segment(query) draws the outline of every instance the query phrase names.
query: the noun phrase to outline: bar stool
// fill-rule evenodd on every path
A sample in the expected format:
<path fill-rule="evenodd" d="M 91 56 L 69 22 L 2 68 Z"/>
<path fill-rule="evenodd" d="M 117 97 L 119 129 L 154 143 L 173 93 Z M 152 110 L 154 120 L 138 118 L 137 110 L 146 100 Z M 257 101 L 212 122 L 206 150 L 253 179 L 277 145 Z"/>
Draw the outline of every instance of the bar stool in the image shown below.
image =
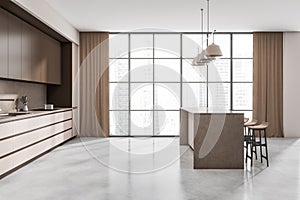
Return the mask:
<path fill-rule="evenodd" d="M 249 120 L 249 118 L 244 118 L 244 135 L 246 135 L 246 129 L 245 122 L 246 124 Z"/>
<path fill-rule="evenodd" d="M 247 128 L 246 130 L 247 126 L 245 125 L 249 120 L 249 118 L 244 118 L 244 142 L 246 142 L 247 138 Z M 246 147 L 245 144 L 244 147 Z"/>
<path fill-rule="evenodd" d="M 244 137 L 244 141 L 245 143 L 244 148 L 246 148 L 247 155 L 248 155 L 248 148 L 251 143 L 252 138 L 251 135 L 250 131 L 249 126 L 253 126 L 257 124 L 257 120 L 256 119 L 252 119 L 252 121 L 244 123 L 244 131 L 245 129 Z M 257 150 L 256 145 L 254 150 L 255 156 L 257 160 Z M 247 164 L 247 156 L 246 156 L 245 160 Z M 245 122 L 245 119 L 244 120 Z"/>
<path fill-rule="evenodd" d="M 251 159 L 251 167 L 253 164 L 253 155 L 254 151 L 253 148 L 259 146 L 260 148 L 261 163 L 263 163 L 263 158 L 266 159 L 267 163 L 267 167 L 269 167 L 268 153 L 267 142 L 266 134 L 266 130 L 268 127 L 268 122 L 262 122 L 261 124 L 252 126 L 248 126 L 250 134 L 251 140 L 250 146 L 251 148 L 251 157 L 248 153 L 248 149 L 246 159 L 249 158 Z M 256 137 L 256 131 L 258 131 L 259 135 L 259 139 L 257 142 Z M 265 155 L 262 154 L 262 147 L 266 148 L 265 149 Z M 264 144 L 262 141 L 262 132 L 264 132 Z"/>

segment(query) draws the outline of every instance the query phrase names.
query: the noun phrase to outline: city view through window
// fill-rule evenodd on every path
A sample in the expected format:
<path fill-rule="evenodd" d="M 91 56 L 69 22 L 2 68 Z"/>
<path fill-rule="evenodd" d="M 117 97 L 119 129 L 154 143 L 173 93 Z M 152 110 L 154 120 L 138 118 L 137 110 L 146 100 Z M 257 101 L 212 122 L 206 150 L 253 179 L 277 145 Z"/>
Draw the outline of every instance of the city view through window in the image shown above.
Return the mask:
<path fill-rule="evenodd" d="M 197 54 L 201 41 L 201 33 L 122 33 L 120 34 L 110 34 L 109 49 L 110 63 L 109 67 L 110 93 L 110 136 L 174 136 L 179 135 L 180 118 L 180 107 L 220 107 L 237 112 L 243 112 L 246 117 L 252 118 L 253 44 L 253 35 L 249 33 L 215 33 L 215 41 L 221 48 L 223 56 L 206 66 L 191 66 L 192 60 Z M 204 48 L 213 41 L 210 37 L 204 43 Z M 215 91 L 216 95 L 212 96 L 210 91 Z M 210 35 L 205 34 L 204 39 Z"/>

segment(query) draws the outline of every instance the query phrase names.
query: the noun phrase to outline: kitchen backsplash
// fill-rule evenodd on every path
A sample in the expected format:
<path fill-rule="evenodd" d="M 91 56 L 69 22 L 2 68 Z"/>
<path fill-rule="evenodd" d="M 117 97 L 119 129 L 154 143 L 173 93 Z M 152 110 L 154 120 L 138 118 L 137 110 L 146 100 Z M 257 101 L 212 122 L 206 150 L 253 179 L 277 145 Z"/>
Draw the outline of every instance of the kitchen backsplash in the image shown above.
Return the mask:
<path fill-rule="evenodd" d="M 7 97 L 16 97 L 27 96 L 28 98 L 28 105 L 29 109 L 40 107 L 44 107 L 43 106 L 46 102 L 46 94 L 47 89 L 46 85 L 33 83 L 4 80 L 0 80 L 0 98 L 1 100 L 1 96 L 5 98 L 4 94 L 5 95 L 10 95 Z M 5 101 L 1 103 L 9 103 Z"/>

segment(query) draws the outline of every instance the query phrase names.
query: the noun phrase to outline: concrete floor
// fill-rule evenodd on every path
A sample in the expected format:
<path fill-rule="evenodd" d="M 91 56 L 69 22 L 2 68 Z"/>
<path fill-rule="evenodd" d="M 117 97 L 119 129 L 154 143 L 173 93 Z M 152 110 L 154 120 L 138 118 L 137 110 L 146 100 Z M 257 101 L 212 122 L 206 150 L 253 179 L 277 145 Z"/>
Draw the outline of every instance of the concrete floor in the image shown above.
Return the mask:
<path fill-rule="evenodd" d="M 253 168 L 248 167 L 244 170 L 192 170 L 192 151 L 186 146 L 179 146 L 179 138 L 111 138 L 107 139 L 87 138 L 76 138 L 61 146 L 10 175 L 0 181 L 0 199 L 12 200 L 17 199 L 39 199 L 56 199 L 113 200 L 125 200 L 129 199 L 144 200 L 187 200 L 197 199 L 210 200 L 214 199 L 247 200 L 253 199 L 274 200 L 278 199 L 291 200 L 300 199 L 300 139 L 269 139 L 270 167 L 266 169 L 266 164 L 256 161 Z"/>

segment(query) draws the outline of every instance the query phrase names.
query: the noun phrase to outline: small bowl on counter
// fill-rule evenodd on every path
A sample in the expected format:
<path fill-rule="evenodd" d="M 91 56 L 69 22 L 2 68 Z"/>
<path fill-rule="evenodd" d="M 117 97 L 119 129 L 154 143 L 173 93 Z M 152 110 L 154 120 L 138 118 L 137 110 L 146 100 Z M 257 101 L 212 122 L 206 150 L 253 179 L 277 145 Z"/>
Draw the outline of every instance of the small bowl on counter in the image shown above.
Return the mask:
<path fill-rule="evenodd" d="M 44 109 L 47 110 L 53 110 L 54 109 L 54 105 L 52 104 L 44 104 Z"/>

